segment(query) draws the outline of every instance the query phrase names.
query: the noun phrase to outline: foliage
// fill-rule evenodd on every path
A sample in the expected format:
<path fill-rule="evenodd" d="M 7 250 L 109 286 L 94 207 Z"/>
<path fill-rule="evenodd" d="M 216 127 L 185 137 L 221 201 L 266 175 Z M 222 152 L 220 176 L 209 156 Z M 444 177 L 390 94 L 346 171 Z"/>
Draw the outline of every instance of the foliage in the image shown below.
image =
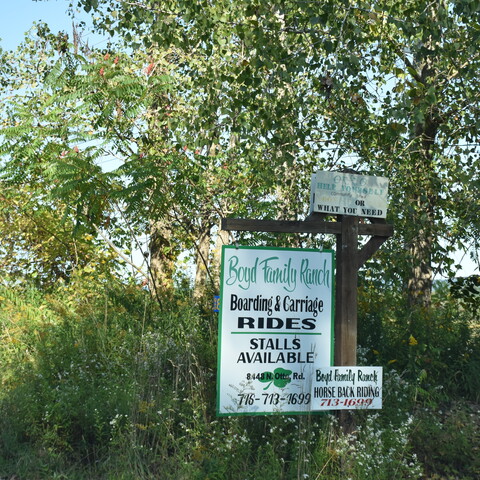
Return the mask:
<path fill-rule="evenodd" d="M 194 478 L 268 479 L 419 478 L 422 474 L 478 477 L 478 424 L 467 422 L 478 410 L 480 351 L 477 314 L 440 285 L 432 294 L 433 267 L 451 273 L 450 249 L 478 237 L 478 166 L 477 133 L 478 85 L 478 4 L 472 0 L 428 2 L 422 0 L 366 2 L 203 1 L 137 2 L 80 0 L 76 3 L 95 13 L 96 27 L 113 35 L 105 50 L 90 50 L 62 34 L 54 35 L 45 24 L 38 24 L 17 53 L 3 52 L 0 66 L 2 187 L 0 267 L 6 270 L 0 289 L 0 474 L 28 479 L 55 478 Z M 155 252 L 165 265 L 176 260 L 177 253 L 193 247 L 208 267 L 220 216 L 300 218 L 306 213 L 309 178 L 314 167 L 336 169 L 354 165 L 359 171 L 391 177 L 390 219 L 398 232 L 361 274 L 359 325 L 361 362 L 384 366 L 385 408 L 377 413 L 355 412 L 356 432 L 348 436 L 329 416 L 215 418 L 216 317 L 193 301 L 191 291 L 180 278 L 178 289 L 165 289 L 161 304 L 154 303 L 139 281 L 115 275 L 114 251 L 127 258 L 132 240 L 145 232 L 160 239 Z M 246 242 L 285 242 L 284 237 L 246 235 Z M 297 243 L 317 241 L 301 237 Z"/>
<path fill-rule="evenodd" d="M 391 307 L 379 321 L 383 337 L 379 345 L 376 337 L 365 338 L 359 361 L 384 365 L 384 409 L 376 413 L 359 411 L 355 413 L 356 431 L 352 436 L 344 434 L 330 415 L 215 418 L 216 319 L 213 315 L 194 306 L 189 290 L 178 290 L 162 310 L 139 285 L 100 281 L 90 276 L 76 275 L 72 282 L 46 293 L 29 286 L 0 287 L 0 361 L 3 367 L 0 376 L 0 475 L 31 479 L 52 478 L 121 478 L 130 479 L 168 478 L 291 479 L 306 478 L 331 479 L 393 476 L 400 479 L 420 478 L 422 472 L 473 478 L 478 471 L 474 453 L 478 447 L 478 424 L 467 421 L 474 418 L 478 403 L 476 382 L 479 364 L 460 353 L 477 348 L 474 328 L 463 330 L 454 323 L 429 338 L 428 348 L 421 349 L 424 339 L 421 333 L 393 321 Z M 443 298 L 436 325 L 450 322 L 448 301 L 454 310 L 456 301 Z"/>
<path fill-rule="evenodd" d="M 359 479 L 371 478 L 386 479 L 391 478 L 393 473 L 396 478 L 415 479 L 421 478 L 422 468 L 415 455 L 410 454 L 409 438 L 412 427 L 413 418 L 409 418 L 399 426 L 390 425 L 383 429 L 378 424 L 378 417 L 372 415 L 367 418 L 365 423 L 360 426 L 356 432 L 340 439 L 336 447 L 339 454 L 345 458 L 346 465 L 343 472 L 348 478 Z"/>
<path fill-rule="evenodd" d="M 457 277 L 449 280 L 450 289 L 452 296 L 461 300 L 467 309 L 471 309 L 474 313 L 478 312 L 480 305 L 480 275 L 472 275 L 468 277 Z"/>
<path fill-rule="evenodd" d="M 477 402 L 479 398 L 480 385 L 474 372 L 480 368 L 478 324 L 478 317 L 473 313 L 460 307 L 458 301 L 451 297 L 447 288 L 440 284 L 437 288 L 433 300 L 434 310 L 425 312 L 411 310 L 405 304 L 405 299 L 393 292 L 379 296 L 377 290 L 371 285 L 361 290 L 359 306 L 359 345 L 368 348 L 365 357 L 367 364 L 379 363 L 402 372 L 408 372 L 408 380 L 419 384 L 417 393 L 422 400 L 437 403 L 456 394 Z M 445 375 L 446 370 L 451 375 Z M 435 385 L 437 390 L 431 389 Z"/>
<path fill-rule="evenodd" d="M 367 2 L 327 1 L 320 5 L 310 2 L 207 2 L 203 1 L 133 2 L 79 0 L 73 3 L 94 14 L 95 29 L 111 35 L 112 42 L 103 51 L 83 49 L 76 34 L 73 45 L 41 24 L 15 57 L 7 55 L 2 77 L 5 104 L 2 154 L 6 163 L 5 176 L 11 181 L 41 182 L 52 198 L 61 199 L 78 222 L 103 229 L 117 245 L 123 247 L 142 231 L 152 234 L 151 248 L 170 273 L 178 253 L 194 247 L 198 272 L 209 271 L 219 219 L 226 216 L 300 218 L 307 213 L 310 174 L 315 168 L 338 169 L 351 165 L 361 172 L 387 176 L 391 179 L 389 219 L 395 224 L 397 235 L 378 257 L 377 271 L 408 288 L 410 304 L 430 305 L 434 267 L 441 273 L 452 273 L 455 267 L 449 257 L 452 251 L 474 242 L 478 236 L 477 199 L 473 193 L 478 187 L 477 115 L 478 83 L 476 79 L 479 57 L 473 46 L 478 38 L 478 5 L 474 2 L 412 0 L 404 3 L 382 0 L 373 7 Z M 115 157 L 119 167 L 108 173 L 98 166 Z M 254 237 L 248 241 L 277 241 L 270 236 Z"/>
<path fill-rule="evenodd" d="M 217 2 L 191 1 L 127 3 L 114 0 L 100 3 L 89 0 L 78 0 L 87 11 L 96 11 L 96 27 L 117 36 L 133 48 L 171 49 L 178 55 L 177 88 L 186 104 L 199 108 L 189 120 L 197 145 L 215 136 L 220 144 L 233 146 L 236 157 L 250 162 L 250 153 L 267 141 L 272 152 L 270 171 L 285 181 L 285 196 L 278 191 L 279 209 L 300 214 L 298 204 L 301 199 L 287 171 L 292 165 L 307 178 L 314 163 L 321 167 L 336 168 L 352 164 L 359 170 L 391 178 L 390 218 L 396 225 L 397 241 L 384 253 L 383 270 L 392 264 L 400 281 L 409 286 L 410 304 L 429 305 L 434 267 L 443 272 L 451 272 L 453 266 L 449 258 L 452 250 L 474 241 L 478 233 L 476 186 L 479 181 L 477 129 L 478 84 L 476 80 L 479 58 L 474 46 L 478 39 L 478 3 L 474 1 L 443 1 L 434 3 L 417 0 L 402 3 L 386 0 L 371 5 L 367 2 L 348 2 L 326 1 L 319 5 L 313 2 Z M 270 184 L 265 174 L 268 170 L 259 157 L 253 165 L 265 191 Z M 180 138 L 191 138 L 180 124 L 172 128 Z M 397 251 L 407 245 L 408 255 L 399 260 Z M 262 209 L 255 205 L 255 216 L 261 216 Z M 291 201 L 282 206 L 282 198 Z"/>
<path fill-rule="evenodd" d="M 28 37 L 16 56 L 12 53 L 5 54 L 6 63 L 2 67 L 2 132 L 1 161 L 2 207 L 0 213 L 0 228 L 4 242 L 0 250 L 2 268 L 12 281 L 35 280 L 41 285 L 51 285 L 58 281 L 69 281 L 76 269 L 102 270 L 106 276 L 117 268 L 111 246 L 107 246 L 97 240 L 97 228 L 114 228 L 119 222 L 119 218 L 113 218 L 111 205 L 106 204 L 104 175 L 80 151 L 77 145 L 81 136 L 82 115 L 79 111 L 70 124 L 66 121 L 72 104 L 57 108 L 52 104 L 48 80 L 55 70 L 58 53 L 58 38 L 51 34 L 45 25 L 41 24 L 34 29 L 38 35 Z M 79 187 L 72 193 L 71 184 Z M 116 241 L 121 243 L 122 238 L 119 234 Z"/>
<path fill-rule="evenodd" d="M 419 460 L 424 464 L 426 472 L 434 478 L 453 478 L 472 479 L 477 478 L 480 472 L 480 463 L 478 457 L 478 442 L 480 431 L 478 404 L 464 404 L 455 402 L 444 407 L 440 411 L 432 412 L 429 408 L 419 413 L 416 427 L 412 436 L 412 445 L 418 453 Z M 430 438 L 435 438 L 435 442 L 428 442 Z"/>
<path fill-rule="evenodd" d="M 233 209 L 248 211 L 260 200 L 268 206 L 267 196 L 274 193 L 274 186 L 259 182 L 253 175 L 254 170 L 264 169 L 259 162 L 265 152 L 263 148 L 256 148 L 242 160 L 233 160 L 236 144 L 221 133 L 224 114 L 217 110 L 219 132 L 205 144 L 200 142 L 192 126 L 198 117 L 197 107 L 189 102 L 184 75 L 178 75 L 178 63 L 188 58 L 185 52 L 158 49 L 138 50 L 131 54 L 109 50 L 80 52 L 77 45 L 62 44 L 62 50 L 58 51 L 58 38 L 43 24 L 35 28 L 15 56 L 10 56 L 8 65 L 17 65 L 17 75 L 4 71 L 5 103 L 1 153 L 4 157 L 3 181 L 19 189 L 27 182 L 36 186 L 36 195 L 64 205 L 64 216 L 75 218 L 77 234 L 79 230 L 102 230 L 122 249 L 145 231 L 154 236 L 157 223 L 168 225 L 169 233 L 159 247 L 161 256 L 174 258 L 182 250 L 198 246 L 203 234 L 209 240 L 212 228 L 219 223 L 219 216 Z M 107 171 L 100 166 L 113 160 L 118 165 Z M 209 264 L 208 248 L 203 263 Z M 23 75 L 23 65 L 32 65 Z M 269 153 L 264 161 L 271 162 Z"/>
<path fill-rule="evenodd" d="M 65 218 L 67 208 L 63 204 L 50 202 L 38 188 L 26 185 L 19 190 L 5 184 L 1 197 L 0 218 L 0 229 L 2 240 L 0 248 L 0 267 L 3 273 L 3 282 L 33 282 L 48 289 L 58 282 L 69 282 L 76 273 L 86 275 L 95 271 L 106 279 L 118 268 L 115 252 L 96 241 L 93 235 L 85 233 L 72 238 L 72 232 L 75 228 L 71 218 Z"/>

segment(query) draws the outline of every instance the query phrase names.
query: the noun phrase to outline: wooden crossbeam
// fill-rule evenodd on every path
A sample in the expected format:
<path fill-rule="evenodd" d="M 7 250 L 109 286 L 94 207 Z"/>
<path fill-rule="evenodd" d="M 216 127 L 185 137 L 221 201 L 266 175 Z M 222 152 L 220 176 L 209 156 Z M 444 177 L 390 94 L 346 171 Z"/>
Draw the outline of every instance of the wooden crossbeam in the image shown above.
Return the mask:
<path fill-rule="evenodd" d="M 273 220 L 257 220 L 229 218 L 223 218 L 221 226 L 222 230 L 229 231 L 271 232 L 288 233 L 303 233 L 326 234 L 341 234 L 342 228 L 341 222 L 321 221 L 315 219 L 307 219 L 303 221 Z M 358 227 L 358 234 L 383 237 L 387 238 L 393 235 L 393 226 L 385 223 L 360 223 Z"/>
<path fill-rule="evenodd" d="M 338 216 L 336 221 L 327 221 L 325 214 L 314 213 L 302 221 L 270 220 L 223 218 L 221 228 L 226 231 L 274 232 L 283 233 L 297 233 L 332 234 L 336 235 L 336 264 L 335 321 L 335 365 L 342 366 L 356 366 L 357 330 L 357 300 L 358 272 L 361 267 L 380 247 L 394 232 L 393 226 L 387 223 L 382 219 L 370 218 L 370 223 L 366 223 L 358 217 L 352 216 Z M 359 235 L 372 237 L 359 249 L 358 245 Z"/>

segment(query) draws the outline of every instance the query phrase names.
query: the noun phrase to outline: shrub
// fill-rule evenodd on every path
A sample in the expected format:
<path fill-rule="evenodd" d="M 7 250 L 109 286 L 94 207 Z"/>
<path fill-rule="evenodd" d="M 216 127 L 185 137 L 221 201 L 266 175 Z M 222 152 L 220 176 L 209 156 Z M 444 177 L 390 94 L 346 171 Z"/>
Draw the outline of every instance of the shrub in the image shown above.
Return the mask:
<path fill-rule="evenodd" d="M 187 288 L 177 291 L 159 307 L 146 292 L 134 285 L 87 281 L 81 278 L 48 294 L 29 287 L 0 288 L 1 361 L 0 382 L 0 476 L 16 476 L 20 479 L 173 479 L 284 480 L 309 478 L 334 480 L 374 478 L 419 479 L 423 468 L 432 475 L 459 476 L 466 479 L 478 477 L 478 424 L 472 425 L 473 414 L 479 412 L 474 402 L 478 377 L 478 339 L 467 312 L 456 312 L 455 304 L 442 299 L 433 315 L 412 314 L 400 308 L 400 299 L 393 295 L 389 304 L 364 295 L 360 306 L 360 335 L 359 363 L 384 365 L 384 405 L 381 411 L 356 411 L 353 415 L 355 430 L 345 435 L 331 414 L 297 416 L 215 417 L 216 371 L 216 317 L 202 306 L 195 305 Z M 452 405 L 450 412 L 439 414 L 438 408 L 445 405 Z M 470 399 L 470 403 L 461 402 L 461 396 Z"/>

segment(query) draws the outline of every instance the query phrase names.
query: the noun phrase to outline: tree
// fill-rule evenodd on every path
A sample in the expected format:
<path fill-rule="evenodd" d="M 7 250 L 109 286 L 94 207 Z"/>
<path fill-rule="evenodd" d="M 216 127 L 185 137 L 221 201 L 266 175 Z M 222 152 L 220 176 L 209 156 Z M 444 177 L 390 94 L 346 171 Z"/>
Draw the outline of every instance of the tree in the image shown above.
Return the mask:
<path fill-rule="evenodd" d="M 375 10 L 359 5 L 350 8 L 346 21 L 354 22 L 353 34 L 344 46 L 343 57 L 351 59 L 338 77 L 337 95 L 333 96 L 333 116 L 338 126 L 334 137 L 356 155 L 359 163 L 374 172 L 380 172 L 392 179 L 391 216 L 399 233 L 396 249 L 403 243 L 407 251 L 404 262 L 402 277 L 408 291 L 410 306 L 429 307 L 435 267 L 444 273 L 451 272 L 448 256 L 455 249 L 473 241 L 478 235 L 479 222 L 471 215 L 478 210 L 478 199 L 472 194 L 479 181 L 479 157 L 476 119 L 480 92 L 475 78 L 480 58 L 477 51 L 479 7 L 477 2 L 433 2 L 413 1 L 400 3 L 386 1 L 375 3 Z"/>
<path fill-rule="evenodd" d="M 24 54 L 19 63 L 11 52 L 2 52 L 2 75 L 1 79 L 3 110 L 1 115 L 3 140 L 2 147 L 4 174 L 1 179 L 0 231 L 2 240 L 0 247 L 0 265 L 3 281 L 17 284 L 24 281 L 33 282 L 47 289 L 59 282 L 69 282 L 74 274 L 97 272 L 97 274 L 107 276 L 116 270 L 117 264 L 109 248 L 98 244 L 89 229 L 81 228 L 71 212 L 71 206 L 51 195 L 59 180 L 50 176 L 48 169 L 51 165 L 46 161 L 49 156 L 57 154 L 61 157 L 74 156 L 80 165 L 79 153 L 72 149 L 60 152 L 62 145 L 52 138 L 51 120 L 55 117 L 60 126 L 64 117 L 62 112 L 50 110 L 47 114 L 39 107 L 45 99 L 36 87 L 52 62 L 39 38 L 35 42 L 33 38 L 24 45 Z M 13 92 L 22 91 L 25 102 L 16 103 Z M 54 52 L 58 50 L 58 37 L 53 37 Z M 28 54 L 40 55 L 41 60 L 32 64 L 33 57 Z M 65 131 L 58 127 L 58 136 L 63 136 Z M 72 231 L 78 234 L 72 237 Z"/>
<path fill-rule="evenodd" d="M 268 139 L 290 145 L 321 148 L 332 166 L 344 163 L 347 155 L 354 155 L 356 167 L 374 174 L 388 175 L 392 182 L 392 218 L 408 251 L 401 275 L 408 290 L 411 305 L 429 306 L 434 265 L 447 271 L 450 263 L 445 257 L 456 247 L 472 240 L 478 232 L 478 222 L 471 215 L 479 206 L 472 193 L 478 183 L 477 114 L 479 90 L 475 79 L 479 55 L 477 51 L 479 6 L 474 0 L 429 2 L 417 0 L 399 3 L 389 0 L 375 2 L 325 1 L 320 5 L 310 2 L 188 2 L 179 0 L 175 2 L 147 2 L 132 4 L 114 1 L 104 3 L 106 11 L 118 14 L 100 17 L 100 27 L 147 45 L 156 43 L 195 53 L 195 62 L 182 63 L 182 72 L 195 78 L 188 85 L 192 100 L 198 91 L 208 92 L 212 85 L 224 104 L 238 107 L 224 113 L 232 132 L 242 140 L 260 132 Z M 219 104 L 210 100 L 199 113 L 195 131 L 212 131 L 206 123 Z M 302 149 L 283 149 L 299 166 L 306 157 Z M 294 113 L 288 129 L 282 106 Z M 88 0 L 80 0 L 86 9 L 99 6 Z M 242 127 L 237 120 L 243 116 L 249 118 Z M 262 110 L 260 98 L 264 100 L 270 111 Z M 248 116 L 254 104 L 257 110 L 257 116 Z M 326 153 L 326 147 L 334 144 L 333 153 Z M 245 154 L 239 141 L 235 150 Z M 284 92 L 279 103 L 278 92 Z"/>
<path fill-rule="evenodd" d="M 25 183 L 44 186 L 43 195 L 49 199 L 61 200 L 76 220 L 78 229 L 92 233 L 101 229 L 111 234 L 119 249 L 123 248 L 130 237 L 130 232 L 150 231 L 150 270 L 154 288 L 168 289 L 171 285 L 174 265 L 179 249 L 197 246 L 197 264 L 208 266 L 210 230 L 218 221 L 215 193 L 220 196 L 237 188 L 246 189 L 241 177 L 230 172 L 222 154 L 214 143 L 206 149 L 192 149 L 177 140 L 177 132 L 172 133 L 169 125 L 178 116 L 185 114 L 185 109 L 172 91 L 170 53 L 138 52 L 132 56 L 111 54 L 107 52 L 88 52 L 87 57 L 79 54 L 77 45 L 62 44 L 58 49 L 58 36 L 51 34 L 46 25 L 40 25 L 15 58 L 11 57 L 9 63 L 15 72 L 26 72 L 15 77 L 10 70 L 3 76 L 6 87 L 2 152 L 5 158 L 4 181 L 21 188 Z M 115 156 L 120 166 L 109 172 L 103 171 L 99 165 L 106 155 Z M 24 91 L 25 84 L 32 86 Z"/>
<path fill-rule="evenodd" d="M 133 59 L 124 58 L 112 66 L 112 60 L 120 57 L 107 52 L 91 54 L 85 59 L 64 49 L 46 78 L 49 93 L 39 109 L 54 105 L 63 116 L 68 111 L 69 120 L 49 117 L 56 136 L 62 135 L 65 143 L 61 148 L 86 140 L 89 132 L 96 143 L 77 153 L 84 161 L 84 175 L 80 175 L 78 157 L 46 156 L 51 178 L 60 184 L 51 191 L 73 205 L 84 221 L 104 224 L 105 206 L 113 200 L 124 205 L 123 215 L 136 226 L 148 225 L 152 235 L 151 252 L 152 266 L 172 264 L 180 245 L 197 247 L 197 272 L 208 272 L 212 230 L 219 224 L 219 216 L 235 210 L 239 213 L 253 209 L 251 203 L 261 200 L 267 209 L 278 186 L 272 181 L 291 169 L 295 145 L 293 140 L 288 148 L 282 135 L 275 139 L 274 134 L 283 128 L 292 131 L 291 123 L 297 120 L 293 99 L 279 111 L 285 118 L 266 129 L 261 124 L 252 132 L 256 112 L 244 108 L 241 100 L 229 100 L 221 91 L 222 80 L 199 82 L 195 80 L 206 57 L 204 52 L 193 58 L 179 48 L 161 49 L 151 45 L 145 50 L 137 49 Z M 95 165 L 95 161 L 108 149 L 113 149 L 123 165 L 106 176 Z M 11 141 L 5 150 L 15 151 L 15 159 L 24 157 L 14 128 L 3 133 Z M 24 97 L 16 106 L 12 118 L 19 115 L 19 104 L 26 105 Z M 125 76 L 123 64 L 128 60 L 132 71 Z M 254 134 L 263 140 L 255 145 L 248 139 Z M 239 45 L 232 55 L 231 65 L 236 65 Z M 37 131 L 38 142 L 52 142 Z M 266 98 L 254 105 L 267 109 Z M 10 175 L 15 169 L 15 160 L 9 163 Z M 254 176 L 255 169 L 262 174 L 263 182 Z M 275 85 L 267 97 L 272 98 L 278 89 Z M 198 275 L 199 284 L 205 282 L 205 275 Z M 46 112 L 38 114 L 48 123 Z M 243 153 L 242 157 L 236 157 L 238 147 Z M 248 137 L 240 137 L 239 132 L 248 132 Z M 167 277 L 172 278 L 171 268 L 167 268 Z M 223 51 L 217 51 L 219 65 Z M 41 32 L 46 39 L 51 38 L 49 33 Z M 264 174 L 270 166 L 273 174 Z M 106 201 L 102 208 L 100 198 Z"/>
<path fill-rule="evenodd" d="M 158 226 L 164 255 L 194 244 L 197 248 L 197 266 L 210 265 L 206 253 L 220 216 L 276 216 L 280 218 L 298 218 L 306 213 L 309 177 L 315 166 L 329 169 L 353 166 L 359 171 L 391 178 L 391 218 L 398 232 L 391 249 L 383 249 L 385 260 L 380 266 L 385 278 L 402 281 L 412 306 L 429 307 L 434 268 L 451 269 L 448 254 L 460 243 L 474 241 L 478 232 L 478 200 L 472 195 L 479 183 L 476 126 L 478 87 L 474 77 L 478 66 L 477 29 L 479 10 L 474 0 L 429 2 L 423 0 L 366 2 L 337 1 L 313 2 L 287 1 L 152 1 L 136 2 L 80 0 L 76 3 L 95 14 L 97 28 L 113 35 L 126 60 L 135 64 L 132 75 L 118 74 L 111 66 L 113 55 L 102 64 L 99 53 L 69 68 L 71 56 L 63 55 L 59 71 L 51 97 L 58 106 L 72 94 L 76 102 L 71 112 L 84 111 L 105 149 L 113 144 L 124 165 L 110 176 L 97 172 L 95 185 L 103 185 L 108 199 L 122 205 L 123 213 L 141 224 Z M 174 255 L 159 262 L 164 266 L 174 260 Z M 103 113 L 92 115 L 92 104 Z M 75 204 L 92 196 L 75 197 Z M 100 156 L 98 144 L 90 150 Z M 62 96 L 65 85 L 73 91 Z M 71 194 L 79 189 L 72 183 Z M 406 251 L 399 259 L 398 249 Z"/>

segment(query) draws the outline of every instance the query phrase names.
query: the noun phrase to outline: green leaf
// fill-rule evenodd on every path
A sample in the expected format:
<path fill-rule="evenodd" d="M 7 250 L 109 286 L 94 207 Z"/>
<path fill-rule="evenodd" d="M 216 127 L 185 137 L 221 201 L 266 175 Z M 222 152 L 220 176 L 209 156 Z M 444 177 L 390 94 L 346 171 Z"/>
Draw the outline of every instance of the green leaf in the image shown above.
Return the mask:
<path fill-rule="evenodd" d="M 258 380 L 263 383 L 268 383 L 264 390 L 268 389 L 272 383 L 279 388 L 283 388 L 292 381 L 290 376 L 292 371 L 281 368 L 277 368 L 272 372 L 263 372 Z"/>
<path fill-rule="evenodd" d="M 274 370 L 274 385 L 280 388 L 283 388 L 291 382 L 291 377 L 292 371 L 281 368 L 278 368 Z"/>

